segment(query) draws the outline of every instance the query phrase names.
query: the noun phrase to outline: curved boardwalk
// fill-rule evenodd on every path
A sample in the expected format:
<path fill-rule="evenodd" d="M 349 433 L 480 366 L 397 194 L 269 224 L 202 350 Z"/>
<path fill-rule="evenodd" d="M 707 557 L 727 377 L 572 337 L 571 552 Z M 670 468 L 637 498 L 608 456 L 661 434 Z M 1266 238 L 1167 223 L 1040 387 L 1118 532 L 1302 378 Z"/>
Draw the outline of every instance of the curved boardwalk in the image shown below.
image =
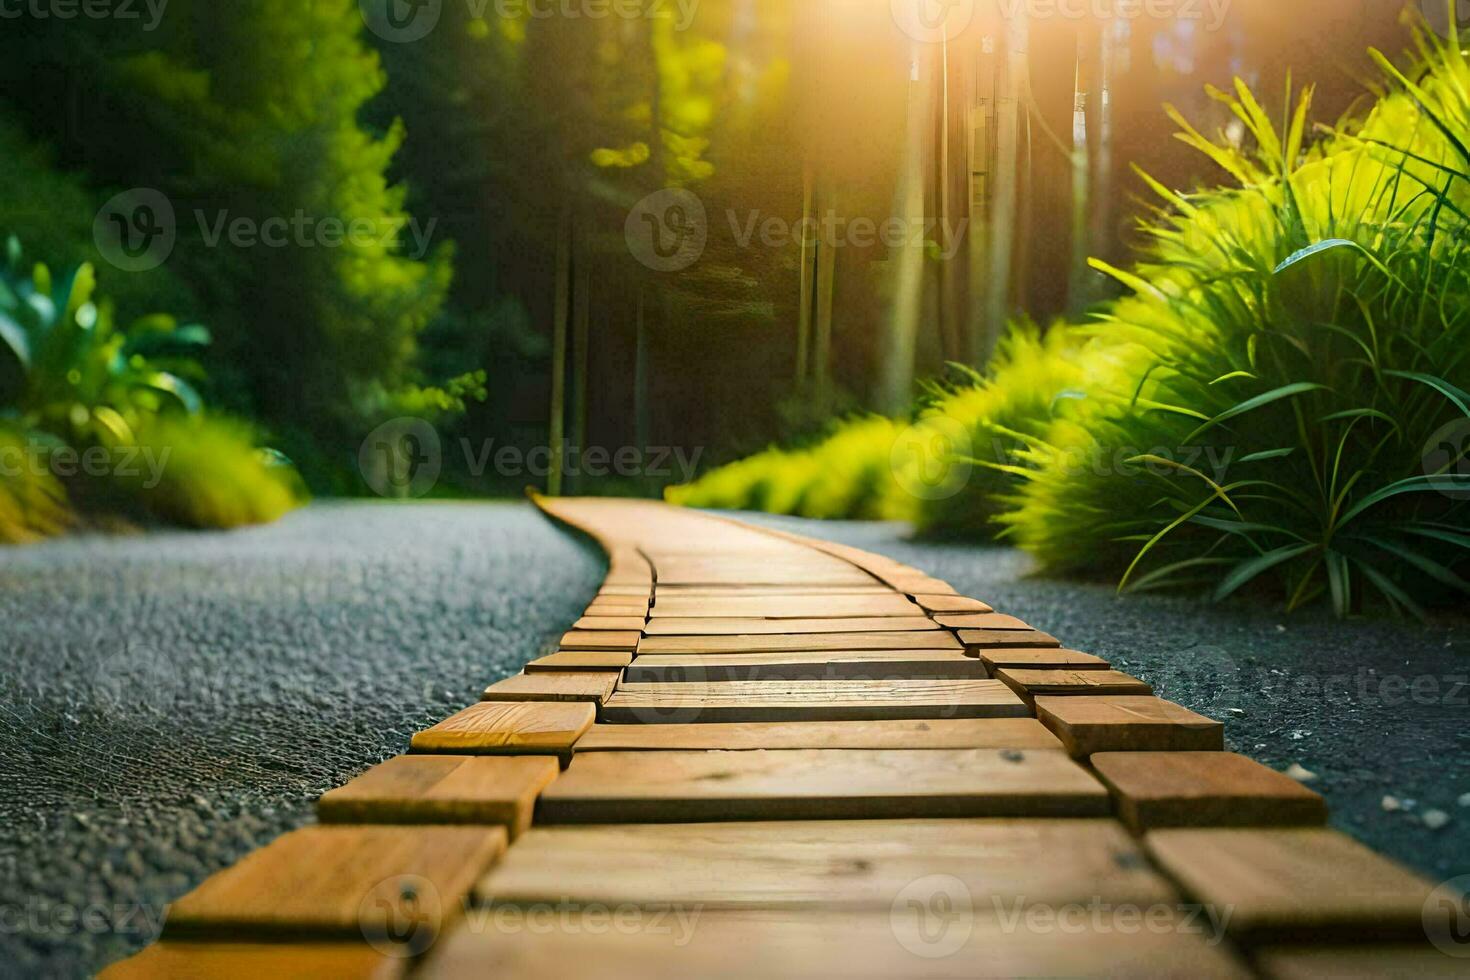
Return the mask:
<path fill-rule="evenodd" d="M 174 903 L 162 942 L 107 971 L 109 977 L 179 976 L 672 977 L 1282 976 L 1461 975 L 1428 939 L 1454 935 L 1456 907 L 1427 883 L 1326 827 L 1322 798 L 1275 771 L 1224 750 L 1221 724 L 1154 696 L 1146 684 L 917 570 L 858 550 L 642 501 L 537 500 L 549 515 L 595 538 L 610 558 L 604 587 L 554 652 L 486 690 L 482 701 L 413 738 L 412 753 L 380 765 L 319 801 L 319 824 L 284 836 Z"/>

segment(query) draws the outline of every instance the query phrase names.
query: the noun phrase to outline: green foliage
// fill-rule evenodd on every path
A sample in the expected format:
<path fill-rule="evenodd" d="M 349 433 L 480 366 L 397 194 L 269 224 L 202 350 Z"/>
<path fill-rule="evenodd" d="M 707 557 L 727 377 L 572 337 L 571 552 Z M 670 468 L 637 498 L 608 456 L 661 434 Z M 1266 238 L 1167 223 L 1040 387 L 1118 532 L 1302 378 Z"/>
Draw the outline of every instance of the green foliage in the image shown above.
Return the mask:
<path fill-rule="evenodd" d="M 1029 443 L 1044 434 L 1059 406 L 1079 396 L 1086 377 L 1082 341 L 1060 323 L 1043 335 L 1033 324 L 1019 323 L 1000 342 L 988 374 L 967 386 L 934 390 L 919 418 L 920 432 L 931 437 L 912 440 L 887 510 L 912 520 L 922 532 L 990 537 L 999 530 L 994 524 L 1002 496 L 1019 480 L 1014 469 L 1016 457 Z M 938 482 L 945 492 L 915 494 L 914 489 Z M 953 483 L 940 482 L 953 471 Z"/>
<path fill-rule="evenodd" d="M 1406 74 L 1378 56 L 1389 83 L 1370 110 L 1308 140 L 1309 88 L 1279 127 L 1242 83 L 1232 93 L 1212 92 L 1245 127 L 1249 149 L 1226 137 L 1206 138 L 1175 112 L 1184 140 L 1224 169 L 1240 186 L 1183 195 L 1151 181 L 1164 205 L 1144 228 L 1152 240 L 1130 272 L 1095 263 L 1129 291 L 1088 323 L 1052 329 L 1044 342 L 1024 328 L 1013 334 L 990 374 L 966 389 L 936 392 L 917 421 L 947 438 L 907 442 L 911 473 L 901 468 L 893 484 L 912 489 L 916 474 L 961 464 L 977 467 L 958 493 L 928 495 L 904 507 L 902 493 L 878 510 L 901 513 L 934 530 L 988 533 L 994 520 L 1049 571 L 1114 576 L 1124 589 L 1207 587 L 1220 600 L 1247 588 L 1282 597 L 1290 609 L 1325 598 L 1340 615 L 1381 604 L 1407 612 L 1470 592 L 1465 576 L 1470 542 L 1470 91 L 1470 68 L 1456 38 L 1445 44 L 1423 32 L 1418 66 Z M 680 502 L 797 509 L 803 494 L 763 492 L 763 486 L 810 485 L 820 449 L 803 454 L 768 453 L 721 470 L 669 495 Z"/>
<path fill-rule="evenodd" d="M 15 424 L 0 422 L 0 543 L 26 543 L 61 532 L 73 521 L 64 489 L 54 476 L 29 464 L 27 434 Z"/>
<path fill-rule="evenodd" d="M 666 499 L 686 506 L 761 510 L 824 519 L 863 518 L 875 519 L 885 516 L 884 504 L 892 495 L 893 466 L 891 461 L 895 440 L 902 427 L 885 417 L 865 417 L 837 425 L 831 435 L 810 448 L 791 451 L 772 449 L 716 470 L 687 485 L 667 488 Z"/>
<path fill-rule="evenodd" d="M 123 490 L 152 514 L 173 523 L 196 528 L 230 528 L 273 521 L 300 505 L 306 491 L 288 463 L 269 451 L 257 449 L 258 436 L 250 425 L 229 418 L 171 414 L 150 417 L 139 433 L 139 446 L 145 458 L 159 461 L 161 478 L 155 483 L 146 472 L 119 482 Z"/>
<path fill-rule="evenodd" d="M 19 242 L 12 236 L 0 275 L 0 416 L 6 420 L 0 432 L 0 534 L 12 541 L 55 532 L 65 526 L 68 490 L 93 508 L 140 507 L 159 518 L 203 526 L 230 526 L 275 518 L 301 499 L 292 471 L 254 447 L 253 434 L 242 424 L 204 416 L 203 399 L 194 385 L 204 374 L 193 357 L 211 341 L 207 329 L 197 324 L 181 325 L 167 315 L 144 316 L 125 327 L 115 325 L 112 303 L 97 297 L 94 269 L 85 263 L 57 280 L 43 263 L 26 269 Z M 71 479 L 65 489 L 57 474 Z"/>
<path fill-rule="evenodd" d="M 1117 370 L 1100 372 L 1088 400 L 1027 453 L 1028 481 L 1005 516 L 1016 540 L 1054 570 L 1118 570 L 1125 589 L 1207 584 L 1220 599 L 1250 585 L 1282 595 L 1293 608 L 1327 595 L 1341 615 L 1376 597 L 1393 608 L 1418 612 L 1422 603 L 1470 589 L 1460 575 L 1470 543 L 1464 457 L 1470 438 L 1470 257 L 1466 254 L 1470 197 L 1470 72 L 1457 44 L 1440 45 L 1423 37 L 1423 68 L 1406 77 L 1380 58 L 1394 85 L 1364 118 L 1347 120 L 1317 145 L 1304 150 L 1309 91 L 1281 134 L 1244 86 L 1221 98 L 1247 127 L 1257 147 L 1249 154 L 1184 126 L 1183 138 L 1240 180 L 1242 187 L 1185 196 L 1157 187 L 1172 209 L 1155 224 L 1148 256 L 1132 274 L 1109 269 L 1134 292 L 1111 310 L 1095 333 L 1121 348 Z"/>

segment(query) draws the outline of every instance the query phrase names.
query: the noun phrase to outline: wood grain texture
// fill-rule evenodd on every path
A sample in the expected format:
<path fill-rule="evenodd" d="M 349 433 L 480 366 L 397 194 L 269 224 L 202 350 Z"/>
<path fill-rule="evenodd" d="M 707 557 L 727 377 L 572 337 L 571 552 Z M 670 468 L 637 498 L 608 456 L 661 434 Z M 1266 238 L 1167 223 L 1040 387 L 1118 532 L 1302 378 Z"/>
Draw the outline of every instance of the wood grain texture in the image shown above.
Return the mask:
<path fill-rule="evenodd" d="M 636 649 L 642 634 L 638 630 L 602 631 L 572 630 L 563 635 L 557 647 L 562 650 L 595 650 L 632 651 Z"/>
<path fill-rule="evenodd" d="M 935 932 L 936 920 L 925 911 L 935 892 L 921 890 L 896 912 L 710 910 L 693 922 L 669 912 L 660 929 L 606 929 L 606 908 L 575 909 L 564 927 L 548 932 L 456 929 L 416 975 L 433 980 L 544 980 L 588 976 L 589 963 L 597 980 L 660 980 L 665 977 L 704 980 L 811 980 L 825 978 L 848 980 L 974 980 L 979 977 L 1067 977 L 1071 978 L 1174 977 L 1196 980 L 1244 980 L 1253 974 L 1224 947 L 1209 945 L 1207 937 L 1179 930 L 1036 930 L 1005 923 L 982 896 L 973 899 L 974 919 L 960 912 L 967 926 L 950 952 L 947 931 Z M 948 955 L 918 955 L 915 950 L 943 949 Z M 507 907 L 508 918 L 519 908 Z"/>
<path fill-rule="evenodd" d="M 835 749 L 1061 749 L 1061 743 L 1036 720 L 1028 718 L 1001 718 L 993 719 L 947 719 L 838 722 L 778 722 L 683 724 L 594 724 L 576 744 L 576 752 L 623 751 Z"/>
<path fill-rule="evenodd" d="M 1097 670 L 1006 668 L 995 672 L 995 676 L 1028 700 L 1037 696 L 1110 695 L 1152 695 L 1151 685 L 1117 670 Z"/>
<path fill-rule="evenodd" d="M 1152 831 L 1143 840 L 1158 863 L 1197 901 L 1233 910 L 1228 929 L 1232 936 L 1253 942 L 1286 941 L 1297 943 L 1342 939 L 1348 941 L 1405 939 L 1419 941 L 1425 936 L 1424 907 L 1432 891 L 1429 883 L 1336 831 L 1318 828 L 1279 829 L 1176 829 Z"/>
<path fill-rule="evenodd" d="M 1098 901 L 1144 904 L 1179 902 L 1178 892 L 1149 866 L 1139 847 L 1116 821 L 1101 819 L 921 819 L 911 820 L 812 821 L 539 827 L 529 831 L 475 887 L 481 902 L 524 904 L 559 903 L 644 907 L 683 905 L 706 909 L 759 908 L 815 909 L 846 907 L 887 911 L 910 883 L 942 869 L 972 893 L 1010 906 Z M 609 855 L 616 855 L 616 872 L 609 867 Z"/>
<path fill-rule="evenodd" d="M 652 611 L 653 618 L 691 618 L 826 619 L 848 617 L 925 617 L 924 611 L 905 596 L 897 593 L 884 595 L 778 596 L 705 598 L 676 596 L 661 597 Z"/>
<path fill-rule="evenodd" d="M 1069 697 L 1042 696 L 1034 698 L 1038 718 L 1055 733 L 1074 757 L 1084 757 L 1103 752 L 1224 751 L 1224 725 L 1172 702 L 1152 696 L 1117 696 Z"/>
<path fill-rule="evenodd" d="M 991 649 L 1050 648 L 1058 648 L 1062 645 L 1057 638 L 1041 631 L 965 629 L 961 629 L 957 631 L 960 642 L 966 647 L 979 651 Z"/>
<path fill-rule="evenodd" d="M 936 631 L 941 628 L 933 619 L 921 617 L 867 617 L 822 619 L 690 618 L 654 618 L 642 629 L 646 636 L 686 636 L 857 633 L 884 631 Z"/>
<path fill-rule="evenodd" d="M 164 933 L 166 939 L 192 938 L 205 939 L 339 938 L 353 941 L 394 938 L 407 925 L 426 949 L 445 922 L 457 915 L 474 882 L 506 848 L 507 836 L 504 827 L 388 826 L 312 826 L 286 834 L 215 875 L 172 904 Z"/>
<path fill-rule="evenodd" d="M 403 974 L 407 960 L 382 954 L 363 942 L 343 942 L 337 943 L 209 943 L 169 942 L 156 944 L 127 959 L 114 963 L 98 974 L 104 980 L 250 980 L 393 980 Z"/>
<path fill-rule="evenodd" d="M 811 750 L 728 752 L 600 752 L 577 755 L 566 773 L 542 794 L 537 810 L 537 823 L 608 823 L 783 819 L 822 819 L 990 816 L 1103 816 L 1108 812 L 1107 790 L 1062 752 L 1037 750 L 938 750 Z"/>
<path fill-rule="evenodd" d="M 1271 980 L 1464 980 L 1470 973 L 1466 958 L 1450 956 L 1426 942 L 1419 943 L 1318 946 L 1273 946 L 1256 952 L 1255 961 L 1263 976 Z"/>
<path fill-rule="evenodd" d="M 901 651 L 827 651 L 823 652 L 744 654 L 722 656 L 705 654 L 674 655 L 644 654 L 624 672 L 625 683 L 648 683 L 705 681 L 983 678 L 985 670 L 974 658 L 955 650 Z"/>
<path fill-rule="evenodd" d="M 503 826 L 513 840 L 529 826 L 536 797 L 560 773 L 556 759 L 535 756 L 501 757 L 450 755 L 410 755 L 388 760 L 339 788 L 322 795 L 317 806 L 318 818 L 324 823 L 415 824 L 478 824 Z"/>
<path fill-rule="evenodd" d="M 608 722 L 656 724 L 660 723 L 878 720 L 882 719 L 1023 717 L 1030 714 L 1022 700 L 998 681 L 987 679 L 945 679 L 933 680 L 741 681 L 699 683 L 624 684 L 606 700 L 600 718 Z"/>
<path fill-rule="evenodd" d="M 990 605 L 978 599 L 957 595 L 919 593 L 912 595 L 913 601 L 928 613 L 989 613 L 995 611 Z"/>
<path fill-rule="evenodd" d="M 986 613 L 940 613 L 933 618 L 940 624 L 948 628 L 963 629 L 1034 631 L 1034 627 L 1019 618 L 994 612 Z"/>
<path fill-rule="evenodd" d="M 463 710 L 450 718 L 413 736 L 411 745 L 414 752 L 499 755 L 534 754 L 570 755 L 573 743 L 595 722 L 596 706 L 590 703 L 527 702 L 481 702 Z"/>
<path fill-rule="evenodd" d="M 704 598 L 720 599 L 769 597 L 782 598 L 805 598 L 902 595 L 888 586 L 875 581 L 870 584 L 834 586 L 782 585 L 784 586 L 727 584 L 714 586 L 693 586 L 659 583 L 656 592 L 658 599 L 679 598 L 683 599 Z"/>
<path fill-rule="evenodd" d="M 491 685 L 482 693 L 482 701 L 587 701 L 601 704 L 611 696 L 620 676 L 617 672 L 579 670 L 562 672 L 546 671 L 518 674 Z"/>
<path fill-rule="evenodd" d="M 1091 755 L 1091 765 L 1113 792 L 1120 816 L 1137 834 L 1153 828 L 1172 827 L 1321 825 L 1327 821 L 1327 807 L 1321 796 L 1287 776 L 1236 753 L 1180 751 L 1176 752 L 1110 752 Z"/>
<path fill-rule="evenodd" d="M 641 632 L 646 622 L 642 616 L 605 615 L 586 615 L 574 622 L 574 631 L 596 631 Z"/>
<path fill-rule="evenodd" d="M 927 632 L 889 632 L 678 637 L 664 636 L 645 637 L 638 645 L 638 654 L 715 654 L 856 650 L 896 650 L 963 649 L 946 631 Z"/>
<path fill-rule="evenodd" d="M 560 651 L 537 659 L 527 663 L 524 669 L 526 673 L 573 671 L 619 671 L 631 664 L 634 658 L 632 652 L 616 651 Z"/>
<path fill-rule="evenodd" d="M 1100 670 L 1109 669 L 1110 665 L 1106 660 L 1088 653 L 1060 648 L 987 648 L 974 650 L 982 662 L 992 671 L 1007 668 L 1046 669 Z"/>

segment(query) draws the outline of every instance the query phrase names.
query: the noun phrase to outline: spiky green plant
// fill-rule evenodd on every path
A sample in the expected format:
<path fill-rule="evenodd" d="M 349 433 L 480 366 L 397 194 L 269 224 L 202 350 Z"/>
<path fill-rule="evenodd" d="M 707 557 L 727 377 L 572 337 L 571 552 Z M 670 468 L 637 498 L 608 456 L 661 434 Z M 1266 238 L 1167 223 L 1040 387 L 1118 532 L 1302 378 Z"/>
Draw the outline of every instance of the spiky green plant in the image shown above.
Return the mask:
<path fill-rule="evenodd" d="M 1124 589 L 1209 582 L 1220 599 L 1248 586 L 1277 588 L 1295 608 L 1327 593 L 1340 614 L 1359 608 L 1368 595 L 1410 612 L 1446 592 L 1470 592 L 1461 574 L 1470 546 L 1470 473 L 1463 462 L 1470 443 L 1470 169 L 1470 73 L 1456 37 L 1446 44 L 1420 32 L 1422 65 L 1407 75 L 1377 54 L 1392 86 L 1364 118 L 1347 120 L 1314 146 L 1305 145 L 1310 90 L 1290 114 L 1284 135 L 1242 84 L 1223 99 L 1254 137 L 1253 153 L 1201 135 L 1181 119 L 1184 140 L 1206 153 L 1241 183 L 1234 189 L 1185 196 L 1154 185 L 1171 209 L 1152 226 L 1153 243 L 1144 262 L 1132 272 L 1107 269 L 1133 291 L 1092 332 L 1127 353 L 1081 405 L 1025 453 L 1027 482 L 1003 517 L 1015 539 L 1054 569 L 1121 570 Z"/>

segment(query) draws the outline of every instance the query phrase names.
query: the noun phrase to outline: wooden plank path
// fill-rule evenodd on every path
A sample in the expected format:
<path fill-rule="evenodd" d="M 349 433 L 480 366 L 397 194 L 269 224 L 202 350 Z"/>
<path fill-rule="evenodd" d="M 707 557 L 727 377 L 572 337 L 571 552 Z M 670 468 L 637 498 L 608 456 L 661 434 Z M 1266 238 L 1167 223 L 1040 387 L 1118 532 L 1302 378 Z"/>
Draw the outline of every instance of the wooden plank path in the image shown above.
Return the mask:
<path fill-rule="evenodd" d="M 410 752 L 321 797 L 318 824 L 277 839 L 174 903 L 161 942 L 104 972 L 107 977 L 254 977 L 733 978 L 1064 976 L 1214 977 L 1454 974 L 1453 963 L 1427 943 L 1425 916 L 1435 914 L 1430 884 L 1324 826 L 1327 810 L 1318 794 L 1225 748 L 1221 723 L 1154 696 L 1148 684 L 916 569 L 860 550 L 649 502 L 537 498 L 547 515 L 594 538 L 609 558 L 601 591 L 549 654 L 485 688 L 482 701 L 412 737 Z"/>

